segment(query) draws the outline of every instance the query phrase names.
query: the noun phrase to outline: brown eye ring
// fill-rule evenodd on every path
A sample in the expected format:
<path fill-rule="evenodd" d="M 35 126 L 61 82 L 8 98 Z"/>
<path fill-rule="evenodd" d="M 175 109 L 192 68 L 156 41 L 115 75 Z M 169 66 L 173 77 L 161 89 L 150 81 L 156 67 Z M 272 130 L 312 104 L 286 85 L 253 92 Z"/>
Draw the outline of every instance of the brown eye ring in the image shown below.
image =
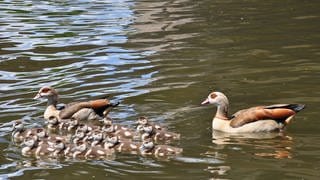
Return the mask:
<path fill-rule="evenodd" d="M 40 91 L 43 93 L 46 93 L 50 91 L 50 88 L 44 88 Z"/>
<path fill-rule="evenodd" d="M 218 96 L 214 93 L 211 93 L 210 96 L 210 98 L 214 99 L 215 98 Z"/>

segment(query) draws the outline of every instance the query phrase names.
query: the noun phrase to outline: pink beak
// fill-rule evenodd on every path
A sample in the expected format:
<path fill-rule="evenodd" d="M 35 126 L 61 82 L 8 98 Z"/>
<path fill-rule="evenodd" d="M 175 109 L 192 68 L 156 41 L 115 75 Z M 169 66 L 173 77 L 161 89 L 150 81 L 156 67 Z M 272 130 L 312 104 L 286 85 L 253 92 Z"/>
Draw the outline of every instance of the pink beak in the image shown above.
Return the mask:
<path fill-rule="evenodd" d="M 36 99 L 35 100 L 40 98 L 43 97 L 39 94 L 41 93 L 37 93 L 35 97 L 32 99 Z"/>
<path fill-rule="evenodd" d="M 201 105 L 205 105 L 209 104 L 209 99 L 208 98 L 202 102 Z"/>

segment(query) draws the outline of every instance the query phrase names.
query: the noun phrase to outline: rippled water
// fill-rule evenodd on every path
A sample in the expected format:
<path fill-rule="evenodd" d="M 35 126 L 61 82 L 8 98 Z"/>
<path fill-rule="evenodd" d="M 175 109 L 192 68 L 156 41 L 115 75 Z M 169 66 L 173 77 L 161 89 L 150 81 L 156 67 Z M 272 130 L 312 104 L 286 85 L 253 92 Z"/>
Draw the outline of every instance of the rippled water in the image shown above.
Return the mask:
<path fill-rule="evenodd" d="M 318 111 L 319 107 L 320 50 L 319 21 L 320 15 L 318 2 L 289 1 L 193 1 L 189 0 L 157 1 L 138 1 L 120 0 L 98 1 L 78 0 L 74 1 L 0 1 L 0 151 L 0 178 L 31 179 L 49 179 L 57 177 L 65 179 L 88 179 L 108 177 L 114 179 L 166 179 L 208 179 L 212 178 L 231 179 L 318 179 L 320 163 L 319 155 L 320 151 Z M 117 100 L 121 100 L 121 105 L 110 115 L 120 124 L 132 126 L 137 117 L 145 115 L 157 122 L 165 124 L 173 131 L 181 133 L 182 138 L 178 145 L 184 149 L 183 155 L 167 161 L 154 158 L 119 154 L 113 161 L 55 161 L 37 160 L 21 156 L 19 147 L 12 145 L 10 138 L 12 120 L 22 119 L 30 128 L 44 124 L 42 114 L 45 108 L 45 103 L 31 100 L 38 89 L 45 85 L 51 85 L 59 90 L 63 102 L 77 101 L 110 95 Z M 210 126 L 214 108 L 199 107 L 199 103 L 214 89 L 225 92 L 231 100 L 231 112 L 250 106 L 273 103 L 307 103 L 307 108 L 299 114 L 284 134 L 262 134 L 237 136 L 215 132 L 212 138 Z"/>

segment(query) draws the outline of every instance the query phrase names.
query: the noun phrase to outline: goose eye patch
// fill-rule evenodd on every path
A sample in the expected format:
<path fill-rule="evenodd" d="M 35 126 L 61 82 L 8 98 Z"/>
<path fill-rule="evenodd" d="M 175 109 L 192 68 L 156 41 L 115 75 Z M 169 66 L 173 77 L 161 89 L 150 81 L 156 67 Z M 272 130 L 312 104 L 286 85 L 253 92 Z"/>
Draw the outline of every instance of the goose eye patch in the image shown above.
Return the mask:
<path fill-rule="evenodd" d="M 214 93 L 213 93 L 209 96 L 213 99 L 218 96 Z"/>
<path fill-rule="evenodd" d="M 46 93 L 51 90 L 48 88 L 43 88 L 41 91 L 41 92 Z"/>

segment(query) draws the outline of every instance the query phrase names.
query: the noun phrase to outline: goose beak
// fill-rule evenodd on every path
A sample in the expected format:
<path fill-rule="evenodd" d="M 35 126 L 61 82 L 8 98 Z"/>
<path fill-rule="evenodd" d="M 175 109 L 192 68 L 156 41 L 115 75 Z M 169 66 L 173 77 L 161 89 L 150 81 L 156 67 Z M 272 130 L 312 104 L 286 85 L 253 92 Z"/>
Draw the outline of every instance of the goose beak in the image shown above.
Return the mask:
<path fill-rule="evenodd" d="M 209 99 L 208 98 L 202 102 L 201 105 L 205 105 L 209 104 Z"/>
<path fill-rule="evenodd" d="M 37 93 L 35 97 L 32 99 L 36 100 L 42 97 L 40 94 L 41 93 Z"/>

